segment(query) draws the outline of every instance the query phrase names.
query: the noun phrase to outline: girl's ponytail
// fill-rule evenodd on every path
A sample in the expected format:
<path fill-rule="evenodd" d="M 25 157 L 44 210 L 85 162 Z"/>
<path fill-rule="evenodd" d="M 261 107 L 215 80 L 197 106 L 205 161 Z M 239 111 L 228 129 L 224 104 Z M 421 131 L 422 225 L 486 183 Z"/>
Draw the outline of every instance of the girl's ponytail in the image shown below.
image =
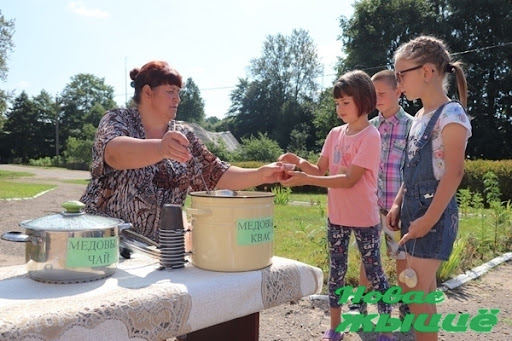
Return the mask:
<path fill-rule="evenodd" d="M 462 104 L 464 108 L 467 108 L 467 103 L 468 93 L 466 77 L 462 68 L 462 63 L 458 61 L 448 64 L 446 72 L 451 72 L 455 74 L 455 77 L 458 93 L 460 103 Z"/>

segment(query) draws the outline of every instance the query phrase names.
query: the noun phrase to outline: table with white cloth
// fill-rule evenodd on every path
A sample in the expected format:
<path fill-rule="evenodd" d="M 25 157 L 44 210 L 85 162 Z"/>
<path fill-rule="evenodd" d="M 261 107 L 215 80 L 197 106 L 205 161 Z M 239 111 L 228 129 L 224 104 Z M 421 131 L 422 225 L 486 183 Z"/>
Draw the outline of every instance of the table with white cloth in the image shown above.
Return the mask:
<path fill-rule="evenodd" d="M 0 268 L 0 340 L 60 340 L 88 340 L 163 340 L 186 334 L 192 336 L 197 332 L 249 316 L 254 316 L 249 322 L 257 331 L 260 311 L 322 291 L 323 274 L 320 269 L 297 261 L 274 256 L 272 265 L 261 270 L 242 272 L 218 272 L 202 270 L 189 264 L 181 269 L 159 270 L 158 260 L 137 253 L 130 259 L 121 259 L 113 276 L 92 282 L 69 284 L 53 284 L 37 282 L 29 278 L 25 266 L 13 266 Z"/>

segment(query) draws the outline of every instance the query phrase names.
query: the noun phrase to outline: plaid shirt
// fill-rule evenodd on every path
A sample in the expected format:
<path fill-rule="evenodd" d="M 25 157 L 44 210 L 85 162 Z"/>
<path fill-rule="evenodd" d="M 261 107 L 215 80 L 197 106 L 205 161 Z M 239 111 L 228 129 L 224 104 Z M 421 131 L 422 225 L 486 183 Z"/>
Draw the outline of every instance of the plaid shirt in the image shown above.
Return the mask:
<path fill-rule="evenodd" d="M 412 122 L 413 117 L 405 112 L 401 106 L 399 110 L 394 116 L 387 119 L 379 112 L 378 116 L 370 120 L 370 123 L 376 127 L 381 135 L 381 160 L 379 165 L 378 186 L 378 204 L 381 209 L 389 210 L 400 187 L 402 182 L 402 169 L 404 165 L 406 154 L 407 138 Z"/>

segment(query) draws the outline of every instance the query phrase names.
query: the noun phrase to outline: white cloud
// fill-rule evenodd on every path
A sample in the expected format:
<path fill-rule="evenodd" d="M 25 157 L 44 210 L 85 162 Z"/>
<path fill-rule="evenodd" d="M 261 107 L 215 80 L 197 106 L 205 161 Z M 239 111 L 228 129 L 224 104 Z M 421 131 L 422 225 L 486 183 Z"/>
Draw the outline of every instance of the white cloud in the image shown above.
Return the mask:
<path fill-rule="evenodd" d="M 106 18 L 110 16 L 108 12 L 98 9 L 92 8 L 88 8 L 82 3 L 84 2 L 71 2 L 68 4 L 68 8 L 73 12 L 81 16 L 91 17 L 98 18 Z"/>

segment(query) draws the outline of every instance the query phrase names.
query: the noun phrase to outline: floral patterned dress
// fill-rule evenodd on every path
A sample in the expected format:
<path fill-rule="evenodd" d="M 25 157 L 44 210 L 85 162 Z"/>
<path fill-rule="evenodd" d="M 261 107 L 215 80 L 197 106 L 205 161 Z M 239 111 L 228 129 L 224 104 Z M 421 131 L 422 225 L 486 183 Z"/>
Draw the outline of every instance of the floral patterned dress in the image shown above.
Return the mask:
<path fill-rule="evenodd" d="M 189 191 L 206 191 L 205 184 L 210 190 L 214 188 L 221 177 L 230 166 L 213 155 L 195 135 L 191 129 L 176 121 L 169 121 L 169 130 L 174 130 L 182 132 L 190 142 L 189 148 L 193 157 L 187 163 L 182 163 L 169 159 L 165 159 L 155 164 L 141 168 L 125 170 L 117 170 L 109 166 L 104 160 L 104 151 L 108 142 L 119 136 L 127 136 L 140 139 L 146 139 L 145 132 L 138 109 L 118 109 L 107 112 L 100 122 L 93 147 L 92 166 L 92 179 L 80 200 L 86 205 L 86 213 L 114 217 L 132 223 L 134 231 L 158 242 L 158 232 L 161 208 L 166 204 L 174 204 L 183 205 Z M 205 182 L 201 177 L 202 173 Z"/>

